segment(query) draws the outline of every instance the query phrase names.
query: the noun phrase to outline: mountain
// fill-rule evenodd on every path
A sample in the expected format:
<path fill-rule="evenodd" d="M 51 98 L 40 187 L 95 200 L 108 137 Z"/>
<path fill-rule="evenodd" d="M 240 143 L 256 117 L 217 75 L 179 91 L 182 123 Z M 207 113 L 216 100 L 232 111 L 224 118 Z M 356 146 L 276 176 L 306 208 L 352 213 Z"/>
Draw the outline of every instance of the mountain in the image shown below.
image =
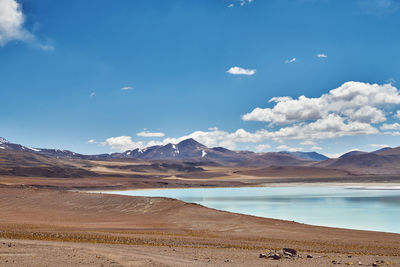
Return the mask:
<path fill-rule="evenodd" d="M 354 153 L 351 155 L 346 155 L 345 157 L 341 157 L 337 159 L 333 159 L 320 162 L 313 165 L 313 166 L 320 167 L 340 169 L 344 169 L 349 171 L 353 171 L 359 174 L 396 174 L 400 173 L 400 148 L 395 148 L 376 153 Z"/>
<path fill-rule="evenodd" d="M 29 147 L 20 145 L 21 144 L 15 144 L 11 143 L 7 140 L 4 138 L 0 137 L 0 149 L 5 149 L 17 151 L 25 151 L 36 152 L 41 151 L 38 149 Z"/>
<path fill-rule="evenodd" d="M 400 155 L 400 147 L 395 147 L 397 148 L 386 148 L 373 152 L 374 153 L 380 155 Z"/>
<path fill-rule="evenodd" d="M 309 160 L 317 161 L 321 161 L 329 159 L 329 158 L 324 155 L 321 154 L 316 152 L 304 152 L 298 151 L 294 152 L 284 151 L 279 152 L 281 153 L 291 155 L 302 159 Z"/>
<path fill-rule="evenodd" d="M 277 152 L 269 152 L 267 153 L 257 153 L 248 159 L 241 162 L 240 161 L 240 166 L 265 167 L 272 166 L 298 166 L 307 165 L 310 161 L 305 160 L 288 154 Z"/>
<path fill-rule="evenodd" d="M 170 143 L 166 145 L 162 146 L 154 146 L 142 149 L 129 150 L 122 153 L 117 153 L 110 155 L 114 158 L 127 158 L 146 159 L 150 160 L 173 159 L 179 159 L 200 158 L 204 157 L 208 153 L 205 151 L 210 149 L 191 138 L 182 141 L 176 145 Z"/>
<path fill-rule="evenodd" d="M 342 159 L 345 158 L 353 156 L 361 155 L 366 154 L 368 154 L 368 152 L 361 151 L 355 150 L 356 151 L 351 151 L 344 154 L 339 157 L 340 158 Z"/>
<path fill-rule="evenodd" d="M 0 142 L 0 149 L 4 149 L 16 151 L 24 151 L 42 155 L 52 158 L 69 159 L 96 160 L 126 159 L 145 160 L 173 160 L 195 162 L 210 165 L 249 166 L 265 167 L 272 166 L 299 166 L 308 165 L 316 161 L 321 161 L 328 158 L 316 152 L 280 152 L 258 153 L 247 151 L 235 151 L 220 147 L 209 148 L 202 144 L 191 138 L 182 141 L 177 144 L 170 144 L 153 146 L 142 149 L 129 150 L 122 153 L 118 153 L 94 155 L 84 155 L 67 150 L 35 148 L 10 143 L 6 139 L 2 138 Z"/>
<path fill-rule="evenodd" d="M 5 149 L 0 149 L 0 175 L 14 176 L 49 177 L 66 178 L 89 177 L 97 174 L 82 168 L 75 166 L 72 162 L 68 162 L 54 158 L 38 154 L 33 151 Z"/>
<path fill-rule="evenodd" d="M 154 146 L 143 149 L 130 150 L 119 154 L 112 154 L 111 157 L 116 158 L 128 158 L 152 160 L 188 160 L 200 162 L 211 162 L 222 165 L 262 166 L 301 165 L 306 163 L 307 161 L 299 157 L 290 154 L 275 152 L 277 153 L 257 153 L 249 151 L 234 151 L 221 147 L 209 148 L 191 138 L 182 141 L 177 144 L 169 144 L 162 146 Z"/>
<path fill-rule="evenodd" d="M 385 147 L 383 148 L 382 148 L 378 150 L 377 150 L 370 153 L 380 154 L 388 150 L 394 149 L 390 147 Z"/>
<path fill-rule="evenodd" d="M 30 152 L 43 155 L 50 157 L 56 158 L 77 159 L 107 159 L 111 158 L 111 155 L 107 154 L 93 155 L 84 155 L 67 150 L 55 149 L 33 148 L 34 147 L 24 146 L 19 144 L 15 144 L 10 142 L 4 138 L 0 137 L 0 149 L 6 150 Z"/>

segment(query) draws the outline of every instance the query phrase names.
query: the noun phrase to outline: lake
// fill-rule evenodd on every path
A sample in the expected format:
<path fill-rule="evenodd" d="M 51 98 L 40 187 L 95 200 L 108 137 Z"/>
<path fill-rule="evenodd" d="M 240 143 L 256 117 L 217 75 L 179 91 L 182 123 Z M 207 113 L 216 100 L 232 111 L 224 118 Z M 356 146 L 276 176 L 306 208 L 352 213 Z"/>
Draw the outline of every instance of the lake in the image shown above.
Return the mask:
<path fill-rule="evenodd" d="M 227 211 L 264 217 L 294 221 L 314 225 L 366 230 L 400 233 L 400 188 L 371 188 L 355 188 L 331 186 L 327 187 L 314 186 L 310 187 L 262 187 L 187 189 L 158 189 L 108 192 L 116 194 L 136 196 L 165 197 L 178 199 L 187 202 L 197 203 L 210 208 Z"/>

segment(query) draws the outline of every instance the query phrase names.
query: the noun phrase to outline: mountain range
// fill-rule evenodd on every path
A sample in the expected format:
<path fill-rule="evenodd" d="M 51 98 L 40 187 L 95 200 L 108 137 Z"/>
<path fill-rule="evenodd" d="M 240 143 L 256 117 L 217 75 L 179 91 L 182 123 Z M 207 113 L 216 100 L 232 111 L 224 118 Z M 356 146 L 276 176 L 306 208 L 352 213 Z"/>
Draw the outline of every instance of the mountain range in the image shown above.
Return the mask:
<path fill-rule="evenodd" d="M 11 143 L 2 137 L 0 140 L 0 149 L 4 149 L 18 151 L 24 151 L 56 158 L 81 159 L 86 159 L 90 160 L 97 159 L 105 160 L 110 159 L 127 159 L 150 160 L 187 160 L 206 163 L 211 163 L 223 165 L 233 165 L 238 164 L 247 166 L 272 165 L 303 165 L 309 162 L 329 159 L 325 156 L 315 152 L 286 152 L 288 151 L 276 152 L 259 153 L 248 151 L 235 151 L 220 147 L 209 148 L 202 144 L 191 138 L 182 141 L 177 144 L 168 144 L 161 146 L 153 146 L 142 149 L 127 150 L 121 153 L 117 153 L 93 155 L 84 155 L 67 150 L 53 149 L 37 148 Z"/>
<path fill-rule="evenodd" d="M 400 173 L 400 147 L 394 148 L 387 147 L 373 152 L 354 151 L 346 153 L 335 159 L 330 159 L 323 155 L 316 152 L 290 152 L 286 151 L 259 153 L 248 151 L 235 151 L 220 147 L 209 148 L 193 139 L 187 139 L 182 141 L 177 144 L 168 144 L 161 146 L 153 146 L 142 149 L 127 150 L 121 153 L 117 153 L 93 155 L 84 155 L 67 150 L 35 148 L 12 143 L 3 138 L 0 138 L 0 152 L 9 151 L 18 151 L 43 156 L 47 158 L 91 160 L 135 160 L 158 161 L 166 160 L 183 161 L 206 165 L 233 166 L 259 167 L 282 166 L 297 166 L 336 169 L 350 171 L 356 174 L 385 174 Z"/>

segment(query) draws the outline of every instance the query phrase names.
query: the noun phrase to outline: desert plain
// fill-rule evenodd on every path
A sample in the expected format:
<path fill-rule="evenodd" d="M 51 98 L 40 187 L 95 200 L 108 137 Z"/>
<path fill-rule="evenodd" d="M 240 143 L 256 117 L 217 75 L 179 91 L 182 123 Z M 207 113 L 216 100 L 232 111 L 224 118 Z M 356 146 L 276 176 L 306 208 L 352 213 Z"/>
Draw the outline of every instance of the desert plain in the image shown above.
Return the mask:
<path fill-rule="evenodd" d="M 84 172 L 70 177 L 47 177 L 39 172 L 37 177 L 23 174 L 0 176 L 0 266 L 330 266 L 343 265 L 372 266 L 400 266 L 400 234 L 352 230 L 307 225 L 302 223 L 250 216 L 211 209 L 199 205 L 166 198 L 135 197 L 100 193 L 106 191 L 151 188 L 226 187 L 291 185 L 359 184 L 399 185 L 400 177 L 395 175 L 352 175 L 342 170 L 316 170 L 307 168 L 273 167 L 260 170 L 248 167 L 201 166 L 202 172 L 195 171 L 184 164 L 173 162 L 118 161 L 62 160 L 66 164 L 77 167 Z M 283 248 L 295 249 L 298 254 L 275 260 L 268 256 L 281 253 Z M 64 171 L 58 176 L 67 176 Z"/>

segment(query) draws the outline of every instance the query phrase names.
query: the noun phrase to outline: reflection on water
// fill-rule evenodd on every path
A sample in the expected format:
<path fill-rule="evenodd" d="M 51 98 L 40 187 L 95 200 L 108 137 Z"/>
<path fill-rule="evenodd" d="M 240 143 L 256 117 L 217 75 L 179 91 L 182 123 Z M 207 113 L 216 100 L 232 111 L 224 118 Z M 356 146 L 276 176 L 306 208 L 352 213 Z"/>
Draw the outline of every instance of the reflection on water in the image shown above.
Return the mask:
<path fill-rule="evenodd" d="M 118 194 L 137 196 L 151 196 L 177 198 L 183 201 L 197 203 L 212 208 L 234 212 L 265 217 L 295 221 L 308 224 L 357 229 L 400 233 L 400 190 L 386 190 L 382 189 L 370 190 L 366 188 L 320 187 L 253 187 L 251 188 L 218 188 L 196 189 L 162 189 L 131 191 L 119 191 Z"/>

